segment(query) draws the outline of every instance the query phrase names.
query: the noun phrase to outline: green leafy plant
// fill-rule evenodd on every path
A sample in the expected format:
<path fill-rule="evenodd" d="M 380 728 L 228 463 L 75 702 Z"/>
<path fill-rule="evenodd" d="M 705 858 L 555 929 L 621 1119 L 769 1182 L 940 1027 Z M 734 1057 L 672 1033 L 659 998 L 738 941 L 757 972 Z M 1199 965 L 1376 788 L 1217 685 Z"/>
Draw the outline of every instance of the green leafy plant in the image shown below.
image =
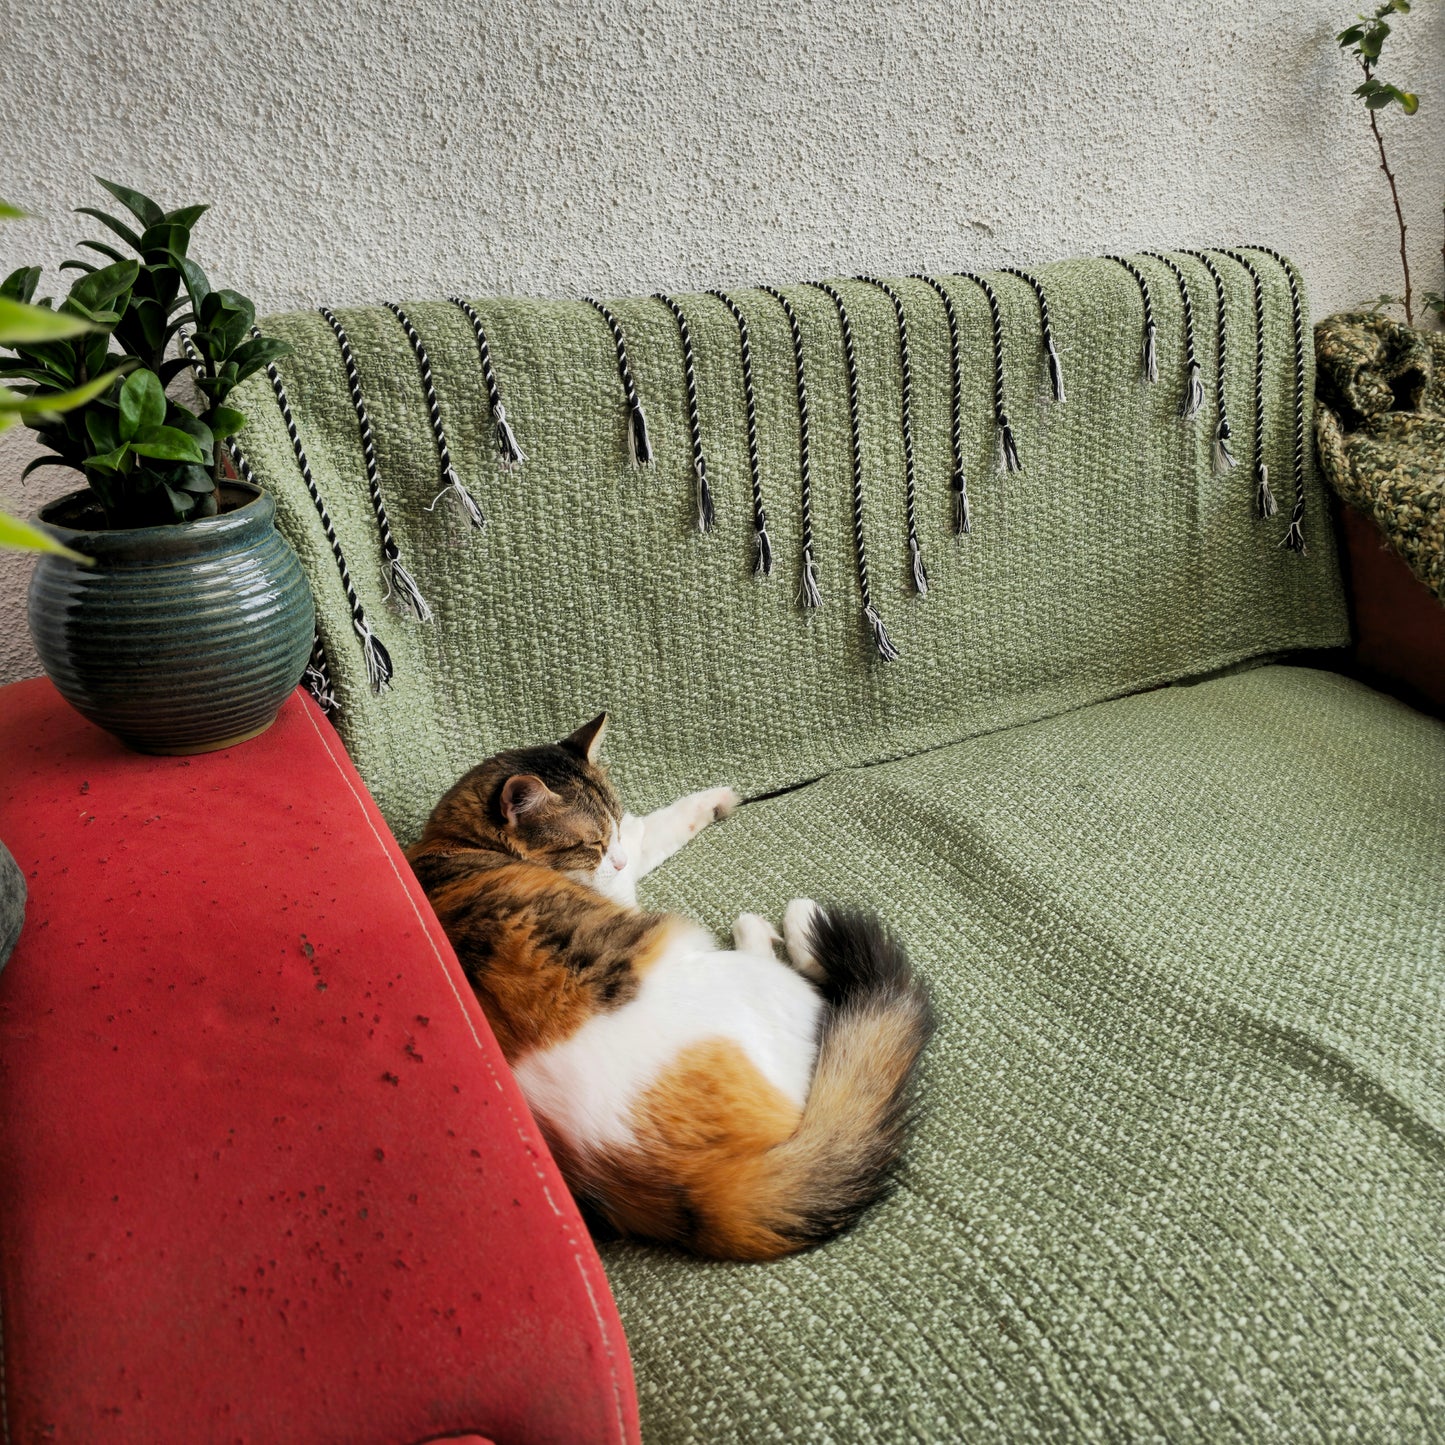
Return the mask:
<path fill-rule="evenodd" d="M 129 222 L 92 207 L 79 207 L 135 254 L 129 258 L 108 241 L 85 240 L 79 243 L 104 263 L 72 258 L 59 268 L 81 272 L 60 304 L 34 297 L 42 275 L 39 267 L 20 268 L 0 283 L 0 321 L 10 307 L 48 318 L 50 324 L 86 323 L 83 330 L 62 334 L 40 330 L 4 341 L 14 358 L 0 358 L 0 377 L 16 383 L 26 411 L 22 418 L 51 452 L 25 469 L 60 464 L 83 472 L 111 527 L 190 521 L 217 512 L 221 443 L 244 424 L 244 415 L 224 403 L 236 385 L 290 349 L 284 342 L 251 336 L 255 307 L 234 290 L 213 289 L 203 269 L 188 256 L 192 229 L 208 207 L 200 204 L 167 211 L 134 189 L 96 178 L 132 217 Z M 188 358 L 173 354 L 181 328 L 188 328 L 199 357 L 199 411 L 169 396 L 170 384 L 192 368 Z M 56 404 L 65 397 L 79 397 L 68 410 Z"/>
<path fill-rule="evenodd" d="M 1387 17 L 1408 14 L 1411 8 L 1409 0 L 1387 0 L 1370 14 L 1357 16 L 1357 21 L 1338 34 L 1336 39 L 1341 49 L 1354 56 L 1363 70 L 1365 80 L 1352 92 L 1364 101 L 1380 158 L 1380 165 L 1389 183 L 1398 227 L 1404 286 L 1403 303 L 1408 323 L 1414 325 L 1413 300 L 1406 241 L 1406 226 L 1395 176 L 1389 165 L 1383 138 L 1378 123 L 1378 112 L 1395 104 L 1409 117 L 1419 110 L 1419 96 L 1382 80 L 1376 72 L 1385 43 L 1392 31 Z"/>
<path fill-rule="evenodd" d="M 0 295 L 0 346 L 8 347 L 20 342 L 65 340 L 90 332 L 93 324 L 78 317 L 58 315 L 43 308 L 29 306 Z M 6 430 L 27 415 L 54 414 L 83 404 L 112 385 L 117 374 L 113 373 L 69 392 L 52 393 L 41 400 L 21 395 L 0 385 L 0 433 Z M 0 511 L 0 547 L 64 556 L 85 565 L 93 565 L 92 560 L 56 542 L 49 534 L 10 514 Z M 0 200 L 0 220 L 26 219 L 26 212 Z"/>

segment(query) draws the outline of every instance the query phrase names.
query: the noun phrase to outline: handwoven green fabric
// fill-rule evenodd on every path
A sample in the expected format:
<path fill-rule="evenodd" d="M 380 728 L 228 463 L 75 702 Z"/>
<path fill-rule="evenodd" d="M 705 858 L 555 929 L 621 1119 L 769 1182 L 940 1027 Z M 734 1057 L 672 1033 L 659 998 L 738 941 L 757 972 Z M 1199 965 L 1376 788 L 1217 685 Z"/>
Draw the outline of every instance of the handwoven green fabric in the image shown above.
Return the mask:
<path fill-rule="evenodd" d="M 644 886 L 648 904 L 686 908 L 724 935 L 737 911 L 756 908 L 775 919 L 795 893 L 870 902 L 901 932 L 933 991 L 941 1026 L 923 1067 L 919 1122 L 898 1193 L 840 1241 L 775 1265 L 721 1266 L 646 1247 L 612 1244 L 603 1253 L 632 1347 L 649 1443 L 1088 1440 L 1417 1441 L 1445 1439 L 1445 728 L 1342 677 L 1298 668 L 1266 667 L 1103 704 L 884 765 L 836 774 L 807 788 L 749 805 L 699 838 Z"/>
<path fill-rule="evenodd" d="M 898 330 L 890 300 L 872 285 L 840 283 L 853 319 L 859 362 L 867 545 L 875 599 L 902 657 L 882 664 L 862 621 L 853 547 L 847 389 L 834 303 L 814 288 L 785 288 L 801 318 L 811 399 L 814 527 L 824 606 L 800 610 L 799 426 L 790 337 L 780 305 L 760 290 L 734 292 L 751 326 L 764 497 L 778 570 L 769 582 L 752 579 L 753 527 L 738 330 L 719 299 L 681 296 L 695 345 L 702 432 L 719 521 L 712 536 L 696 533 L 681 350 L 675 318 L 657 299 L 614 302 L 658 454 L 655 469 L 631 469 L 616 354 L 604 318 L 582 301 L 477 300 L 525 466 L 501 471 L 473 333 L 461 310 L 442 301 L 405 307 L 427 345 L 456 469 L 490 519 L 483 534 L 457 533 L 430 504 L 442 485 L 415 358 L 398 321 L 383 308 L 343 311 L 374 428 L 382 483 L 404 557 L 437 615 L 425 625 L 388 612 L 357 427 L 336 341 L 322 316 L 300 312 L 264 323 L 297 349 L 281 366 L 299 431 L 366 609 L 397 664 L 393 690 L 373 698 L 336 569 L 264 375 L 244 386 L 245 448 L 312 580 L 345 743 L 399 838 L 413 839 L 434 800 L 464 768 L 501 747 L 561 735 L 604 706 L 613 712 L 617 778 L 638 807 L 723 776 L 752 796 L 849 766 L 901 756 L 1263 654 L 1343 643 L 1347 629 L 1323 498 L 1306 456 L 1306 557 L 1280 549 L 1283 519 L 1257 520 L 1249 465 L 1220 476 L 1211 470 L 1216 342 L 1213 285 L 1199 261 L 1180 258 L 1190 282 L 1208 402 L 1194 425 L 1177 419 L 1184 379 L 1182 309 L 1173 277 L 1159 261 L 1142 259 L 1159 325 L 1160 381 L 1141 383 L 1142 303 L 1135 280 L 1117 263 L 1085 260 L 1042 268 L 1069 399 L 1050 403 L 1035 295 L 1019 277 L 992 275 L 1003 309 L 1008 405 L 1025 470 L 999 474 L 988 307 L 978 286 L 953 278 L 963 351 L 963 449 L 976 530 L 964 539 L 951 535 L 950 368 L 945 310 L 925 283 L 897 280 L 910 327 L 920 537 L 932 590 L 912 596 L 905 525 Z M 1285 513 L 1292 499 L 1293 353 L 1287 290 L 1277 263 L 1259 257 L 1266 290 L 1266 460 Z M 1253 433 L 1253 302 L 1246 272 L 1220 256 L 1229 289 L 1228 392 L 1236 455 L 1249 458 Z"/>
<path fill-rule="evenodd" d="M 1424 333 L 1373 313 L 1332 315 L 1314 329 L 1321 378 L 1315 424 L 1320 460 L 1325 478 L 1343 498 L 1372 517 L 1391 546 L 1433 592 L 1445 603 L 1445 335 Z"/>

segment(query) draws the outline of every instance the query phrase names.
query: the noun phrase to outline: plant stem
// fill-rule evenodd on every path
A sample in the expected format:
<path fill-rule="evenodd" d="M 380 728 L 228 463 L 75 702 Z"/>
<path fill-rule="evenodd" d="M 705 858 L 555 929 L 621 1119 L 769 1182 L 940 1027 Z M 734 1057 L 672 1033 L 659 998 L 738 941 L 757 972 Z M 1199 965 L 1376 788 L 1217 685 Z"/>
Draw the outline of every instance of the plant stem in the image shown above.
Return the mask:
<path fill-rule="evenodd" d="M 1404 283 L 1404 301 L 1407 324 L 1413 325 L 1412 293 L 1406 243 L 1406 227 L 1395 178 L 1388 164 L 1384 143 L 1377 121 L 1377 112 L 1371 108 L 1368 112 L 1372 131 L 1375 137 L 1380 157 L 1380 167 L 1385 174 L 1389 183 L 1400 234 L 1400 251 Z M 1371 67 L 1368 61 L 1361 61 L 1367 81 L 1371 78 Z"/>

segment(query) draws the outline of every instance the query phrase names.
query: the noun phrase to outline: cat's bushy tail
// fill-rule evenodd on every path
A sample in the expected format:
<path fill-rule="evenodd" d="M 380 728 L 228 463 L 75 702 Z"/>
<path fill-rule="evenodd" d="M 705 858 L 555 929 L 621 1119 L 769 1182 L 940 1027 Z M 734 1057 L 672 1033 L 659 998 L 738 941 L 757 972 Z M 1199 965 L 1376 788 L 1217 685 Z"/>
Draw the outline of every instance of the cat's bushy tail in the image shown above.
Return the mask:
<path fill-rule="evenodd" d="M 864 1210 L 887 1193 L 907 1135 L 915 1068 L 934 1026 L 926 987 L 914 975 L 901 943 L 874 914 L 832 906 L 815 912 L 810 925 L 812 952 L 824 975 L 819 987 L 825 999 L 814 1076 L 800 1123 L 792 1135 L 750 1161 L 748 1185 L 733 1196 L 750 1201 L 746 1219 L 731 1220 L 731 1245 L 750 1258 L 770 1258 L 826 1241 L 849 1227 Z"/>

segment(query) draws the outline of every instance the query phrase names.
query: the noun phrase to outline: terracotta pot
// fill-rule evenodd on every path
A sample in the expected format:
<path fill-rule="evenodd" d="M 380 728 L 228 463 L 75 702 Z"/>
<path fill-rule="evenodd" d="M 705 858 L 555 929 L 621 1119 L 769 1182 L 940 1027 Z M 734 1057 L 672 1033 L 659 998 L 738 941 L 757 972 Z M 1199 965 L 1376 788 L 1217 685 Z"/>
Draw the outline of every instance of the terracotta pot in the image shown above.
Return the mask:
<path fill-rule="evenodd" d="M 232 745 L 264 732 L 304 672 L 313 640 L 314 607 L 299 559 L 274 525 L 275 501 L 255 486 L 225 483 L 220 514 L 189 523 L 109 530 L 90 491 L 71 493 L 41 510 L 36 521 L 65 545 L 96 560 L 92 567 L 45 555 L 36 564 L 29 591 L 29 622 L 42 665 L 62 695 L 82 714 L 139 751 L 164 754 L 202 753 Z"/>

